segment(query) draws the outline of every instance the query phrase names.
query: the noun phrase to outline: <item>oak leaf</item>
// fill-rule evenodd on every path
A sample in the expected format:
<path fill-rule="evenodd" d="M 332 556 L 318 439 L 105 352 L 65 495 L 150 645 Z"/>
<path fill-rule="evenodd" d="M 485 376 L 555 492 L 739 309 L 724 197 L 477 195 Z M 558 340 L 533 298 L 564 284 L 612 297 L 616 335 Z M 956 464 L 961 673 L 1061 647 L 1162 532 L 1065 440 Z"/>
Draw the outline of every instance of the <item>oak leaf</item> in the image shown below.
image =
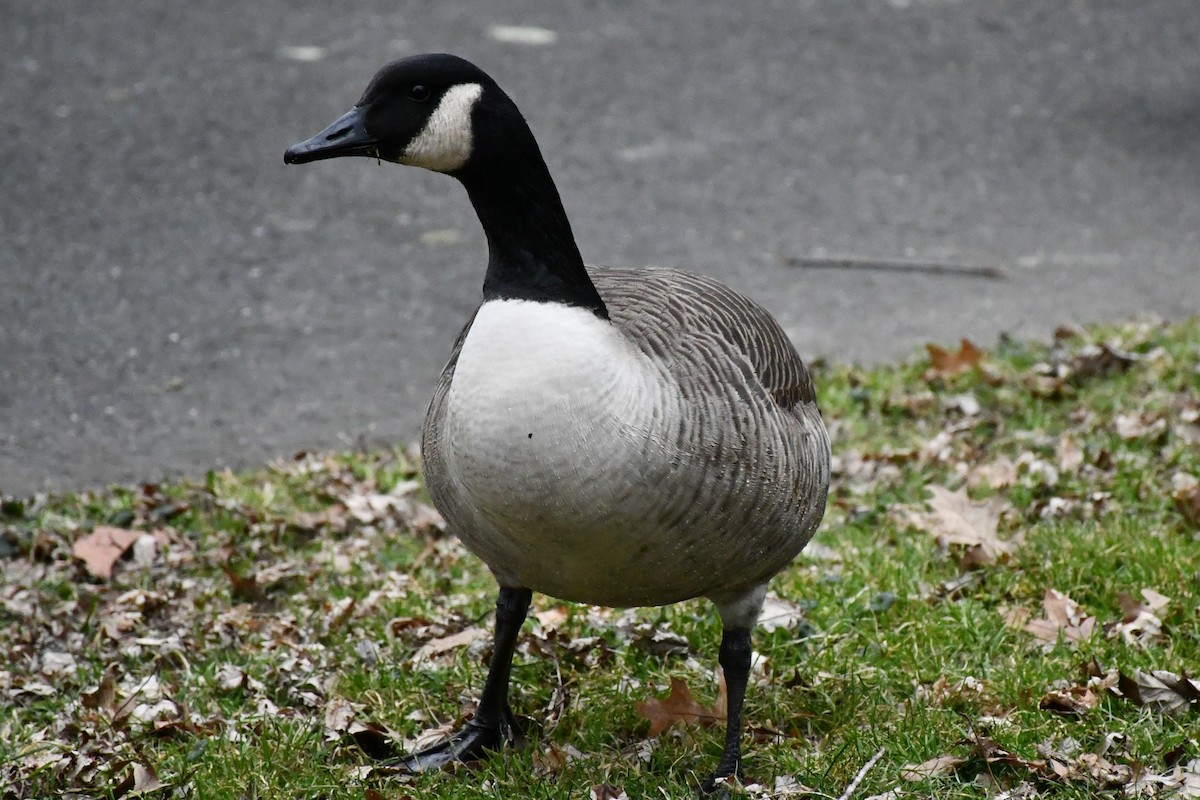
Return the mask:
<path fill-rule="evenodd" d="M 1096 625 L 1096 618 L 1083 613 L 1075 602 L 1063 593 L 1055 589 L 1047 589 L 1043 599 L 1044 618 L 1027 620 L 1020 627 L 1032 634 L 1047 648 L 1056 645 L 1060 637 L 1074 645 L 1091 637 Z M 1016 619 L 1010 619 L 1011 626 Z"/>
<path fill-rule="evenodd" d="M 958 351 L 950 351 L 933 344 L 925 344 L 930 357 L 931 366 L 923 375 L 926 380 L 936 377 L 947 377 L 959 374 L 980 365 L 983 358 L 983 352 L 967 339 L 963 337 Z"/>
<path fill-rule="evenodd" d="M 1007 540 L 1000 539 L 997 533 L 1001 514 L 1007 504 L 997 496 L 983 501 L 972 501 L 964 488 L 954 492 L 940 486 L 931 486 L 930 511 L 907 510 L 907 520 L 910 524 L 935 536 L 939 545 L 954 552 L 962 566 L 970 568 L 992 564 L 1009 557 L 1023 543 L 1023 536 L 1019 534 Z"/>
<path fill-rule="evenodd" d="M 114 565 L 122 556 L 143 534 L 142 532 L 106 526 L 97 526 L 91 533 L 76 541 L 72 548 L 72 555 L 83 562 L 86 569 L 95 576 L 106 580 L 111 578 Z"/>
<path fill-rule="evenodd" d="M 1139 600 L 1128 593 L 1122 592 L 1118 593 L 1117 598 L 1123 614 L 1122 619 L 1106 627 L 1109 637 L 1119 636 L 1128 644 L 1143 644 L 1163 639 L 1163 623 L 1159 613 L 1169 604 L 1170 599 L 1150 588 L 1145 588 L 1140 591 L 1144 600 Z"/>
<path fill-rule="evenodd" d="M 1165 670 L 1155 670 L 1148 672 L 1136 670 L 1131 677 L 1121 672 L 1117 687 L 1120 693 L 1136 705 L 1150 707 L 1170 715 L 1180 714 L 1190 709 L 1200 708 L 1200 681 Z"/>
<path fill-rule="evenodd" d="M 726 685 L 722 674 L 719 684 L 719 695 L 713 706 L 703 706 L 694 699 L 686 683 L 678 678 L 671 677 L 671 690 L 668 697 L 661 699 L 657 698 L 637 704 L 636 710 L 639 715 L 650 721 L 649 737 L 655 737 L 676 723 L 697 723 L 707 728 L 727 719 Z"/>

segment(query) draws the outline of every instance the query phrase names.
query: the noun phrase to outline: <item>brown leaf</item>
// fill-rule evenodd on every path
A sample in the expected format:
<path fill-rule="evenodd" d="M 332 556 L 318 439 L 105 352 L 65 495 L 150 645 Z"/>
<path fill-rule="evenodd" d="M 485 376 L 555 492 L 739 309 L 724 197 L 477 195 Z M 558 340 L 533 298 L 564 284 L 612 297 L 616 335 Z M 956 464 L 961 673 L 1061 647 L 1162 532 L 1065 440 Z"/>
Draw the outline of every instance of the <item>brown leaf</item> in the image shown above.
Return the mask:
<path fill-rule="evenodd" d="M 974 467 L 968 472 L 968 482 L 970 486 L 975 487 L 982 485 L 986 485 L 994 489 L 998 489 L 1012 486 L 1016 484 L 1019 476 L 1017 464 L 1006 456 L 1001 456 L 990 463 Z"/>
<path fill-rule="evenodd" d="M 705 727 L 709 727 L 725 720 L 727 715 L 723 676 L 721 680 L 722 689 L 715 704 L 710 707 L 703 706 L 695 701 L 687 685 L 683 680 L 672 677 L 671 682 L 671 691 L 666 699 L 657 698 L 636 704 L 636 712 L 651 722 L 648 736 L 655 737 L 676 723 L 697 723 Z"/>
<path fill-rule="evenodd" d="M 757 626 L 760 630 L 771 631 L 782 629 L 795 629 L 804 621 L 804 608 L 796 603 L 778 596 L 773 592 L 768 592 L 758 619 Z"/>
<path fill-rule="evenodd" d="M 1098 705 L 1098 699 L 1095 693 L 1088 687 L 1074 686 L 1066 690 L 1047 692 L 1038 704 L 1041 709 L 1062 716 L 1082 716 Z"/>
<path fill-rule="evenodd" d="M 334 697 L 327 702 L 325 709 L 325 733 L 327 738 L 335 740 L 340 738 L 341 734 L 347 731 L 354 719 L 356 712 L 353 703 L 344 698 Z"/>
<path fill-rule="evenodd" d="M 1151 437 L 1156 438 L 1167 430 L 1166 420 L 1146 413 L 1138 414 L 1132 413 L 1130 414 L 1119 414 L 1114 417 L 1113 422 L 1116 433 L 1122 439 L 1128 441 L 1141 438 Z"/>
<path fill-rule="evenodd" d="M 1142 590 L 1143 602 L 1124 592 L 1120 592 L 1117 597 L 1123 616 L 1120 621 L 1107 626 L 1107 632 L 1110 637 L 1120 636 L 1125 642 L 1132 644 L 1144 644 L 1163 639 L 1163 622 L 1157 614 L 1169 604 L 1169 598 L 1149 588 Z"/>
<path fill-rule="evenodd" d="M 1086 379 L 1124 371 L 1141 359 L 1138 355 L 1121 350 L 1106 343 L 1085 345 L 1066 366 L 1072 382 L 1077 384 Z"/>
<path fill-rule="evenodd" d="M 1047 648 L 1058 643 L 1060 636 L 1073 645 L 1090 638 L 1095 628 L 1096 619 L 1082 613 L 1078 606 L 1066 595 L 1055 589 L 1047 589 L 1043 601 L 1044 618 L 1030 620 L 1023 625 L 1023 629 L 1037 637 Z"/>
<path fill-rule="evenodd" d="M 942 486 L 929 486 L 932 495 L 929 512 L 907 509 L 907 523 L 935 535 L 939 545 L 953 551 L 963 566 L 969 568 L 992 564 L 1012 554 L 1024 540 L 1019 534 L 1008 540 L 1000 539 L 997 534 L 1001 512 L 1007 506 L 1002 499 L 994 497 L 984 501 L 974 501 L 969 498 L 965 488 L 952 492 Z"/>
<path fill-rule="evenodd" d="M 491 635 L 487 630 L 477 626 L 472 626 L 459 632 L 435 639 L 428 642 L 420 648 L 413 658 L 414 663 L 421 662 L 449 651 L 469 644 L 480 639 L 486 638 Z"/>
<path fill-rule="evenodd" d="M 622 788 L 613 786 L 609 784 L 603 783 L 592 787 L 590 794 L 591 800 L 629 800 L 628 796 Z"/>
<path fill-rule="evenodd" d="M 907 765 L 901 768 L 900 777 L 905 780 L 914 782 L 924 780 L 931 777 L 944 776 L 950 774 L 965 762 L 964 758 L 948 755 L 943 755 L 915 765 Z"/>
<path fill-rule="evenodd" d="M 960 343 L 960 349 L 956 352 L 948 351 L 934 344 L 927 344 L 926 348 L 930 356 L 931 366 L 924 374 L 925 381 L 937 377 L 947 377 L 959 374 L 980 365 L 984 354 L 972 343 L 964 337 Z"/>
<path fill-rule="evenodd" d="M 254 574 L 244 576 L 238 573 L 231 564 L 225 563 L 220 566 L 231 582 L 231 594 L 234 599 L 253 601 L 261 599 L 263 595 L 263 591 Z"/>
<path fill-rule="evenodd" d="M 531 764 L 535 773 L 543 775 L 560 773 L 568 762 L 567 753 L 563 749 L 552 744 L 542 749 L 535 751 L 531 757 Z"/>
<path fill-rule="evenodd" d="M 346 527 L 348 512 L 346 506 L 340 503 L 336 503 L 316 512 L 296 512 L 289 521 L 292 526 L 303 531 L 315 531 L 323 528 L 342 529 Z"/>
<path fill-rule="evenodd" d="M 1177 481 L 1177 487 L 1173 494 L 1174 501 L 1177 508 L 1187 521 L 1194 526 L 1200 527 L 1200 482 L 1192 478 L 1191 482 L 1186 479 Z"/>
<path fill-rule="evenodd" d="M 114 564 L 143 534 L 142 532 L 105 526 L 98 526 L 89 534 L 76 541 L 73 546 L 72 553 L 74 557 L 83 561 L 86 569 L 95 576 L 106 580 L 111 578 Z"/>
<path fill-rule="evenodd" d="M 119 668 L 116 664 L 110 664 L 106 669 L 97 688 L 90 692 L 84 692 L 81 696 L 81 703 L 86 708 L 105 711 L 111 713 L 116 709 L 116 679 Z"/>
<path fill-rule="evenodd" d="M 1182 799 L 1189 798 L 1200 798 L 1200 759 L 1193 759 L 1185 764 L 1167 759 L 1165 762 L 1170 771 L 1163 774 L 1156 774 L 1149 770 L 1140 770 L 1126 789 L 1127 794 L 1137 797 L 1165 797 Z"/>
<path fill-rule="evenodd" d="M 1165 670 L 1154 670 L 1148 673 L 1138 670 L 1130 677 L 1121 672 L 1118 683 L 1119 692 L 1136 705 L 1149 707 L 1171 715 L 1177 715 L 1193 708 L 1200 708 L 1200 682 Z"/>
<path fill-rule="evenodd" d="M 1063 434 L 1059 439 L 1056 449 L 1057 460 L 1060 471 L 1068 474 L 1076 471 L 1083 465 L 1084 455 L 1082 450 L 1072 437 Z"/>
<path fill-rule="evenodd" d="M 568 613 L 565 606 L 554 606 L 554 607 L 538 612 L 534 616 L 539 625 L 545 630 L 553 630 L 557 629 L 565 624 L 568 617 Z"/>
<path fill-rule="evenodd" d="M 133 783 L 132 792 L 137 793 L 152 792 L 166 787 L 168 785 L 160 781 L 153 769 L 138 763 L 133 763 Z"/>
<path fill-rule="evenodd" d="M 1029 759 L 1008 751 L 988 736 L 975 735 L 971 740 L 971 755 L 973 759 L 983 759 L 990 766 L 1003 766 L 1035 772 L 1040 772 L 1045 766 L 1045 762 L 1038 759 Z"/>

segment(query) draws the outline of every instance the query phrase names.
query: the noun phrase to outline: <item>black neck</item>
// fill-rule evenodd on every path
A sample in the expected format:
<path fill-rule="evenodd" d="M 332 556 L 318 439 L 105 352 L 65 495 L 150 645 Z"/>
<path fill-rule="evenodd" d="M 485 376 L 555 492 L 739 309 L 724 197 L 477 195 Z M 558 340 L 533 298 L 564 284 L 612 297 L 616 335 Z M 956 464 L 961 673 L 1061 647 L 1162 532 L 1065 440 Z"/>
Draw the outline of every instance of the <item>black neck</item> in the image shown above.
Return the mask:
<path fill-rule="evenodd" d="M 522 122 L 519 131 L 510 130 L 506 142 L 495 141 L 491 153 L 481 148 L 456 175 L 466 188 L 488 240 L 489 262 L 483 288 L 484 299 L 518 299 L 559 303 L 587 308 L 603 318 L 608 318 L 607 310 L 586 271 L 558 192 L 532 135 Z"/>

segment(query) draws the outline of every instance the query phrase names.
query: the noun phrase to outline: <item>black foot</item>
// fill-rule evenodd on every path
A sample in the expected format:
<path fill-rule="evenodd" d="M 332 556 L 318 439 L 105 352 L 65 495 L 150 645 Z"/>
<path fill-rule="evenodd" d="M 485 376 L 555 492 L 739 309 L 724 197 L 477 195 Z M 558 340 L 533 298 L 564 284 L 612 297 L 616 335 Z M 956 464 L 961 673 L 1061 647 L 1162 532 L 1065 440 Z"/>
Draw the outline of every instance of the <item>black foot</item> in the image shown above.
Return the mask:
<path fill-rule="evenodd" d="M 727 798 L 732 796 L 731 789 L 736 789 L 743 780 L 743 771 L 739 762 L 732 771 L 723 769 L 719 767 L 717 772 L 702 783 L 700 787 L 700 793 L 706 797 L 717 798 Z"/>
<path fill-rule="evenodd" d="M 522 742 L 520 730 L 510 712 L 506 711 L 502 720 L 495 724 L 488 724 L 471 720 L 445 740 L 417 752 L 385 761 L 385 766 L 395 768 L 402 773 L 417 773 L 444 768 L 457 762 L 467 763 L 482 760 L 491 752 L 499 751 L 506 745 L 519 746 Z"/>

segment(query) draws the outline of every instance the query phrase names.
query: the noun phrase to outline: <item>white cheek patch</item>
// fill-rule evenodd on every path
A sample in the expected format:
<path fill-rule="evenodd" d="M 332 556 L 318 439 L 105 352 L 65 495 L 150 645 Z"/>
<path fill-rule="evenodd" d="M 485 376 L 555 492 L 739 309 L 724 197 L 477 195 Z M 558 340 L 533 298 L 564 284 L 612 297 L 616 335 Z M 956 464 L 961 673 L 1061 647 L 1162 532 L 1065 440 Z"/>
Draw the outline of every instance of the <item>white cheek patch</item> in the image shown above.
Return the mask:
<path fill-rule="evenodd" d="M 452 86 L 446 91 L 422 131 L 409 143 L 399 161 L 404 164 L 441 172 L 450 172 L 463 166 L 470 157 L 473 145 L 472 110 L 482 94 L 483 87 L 476 82 Z"/>

